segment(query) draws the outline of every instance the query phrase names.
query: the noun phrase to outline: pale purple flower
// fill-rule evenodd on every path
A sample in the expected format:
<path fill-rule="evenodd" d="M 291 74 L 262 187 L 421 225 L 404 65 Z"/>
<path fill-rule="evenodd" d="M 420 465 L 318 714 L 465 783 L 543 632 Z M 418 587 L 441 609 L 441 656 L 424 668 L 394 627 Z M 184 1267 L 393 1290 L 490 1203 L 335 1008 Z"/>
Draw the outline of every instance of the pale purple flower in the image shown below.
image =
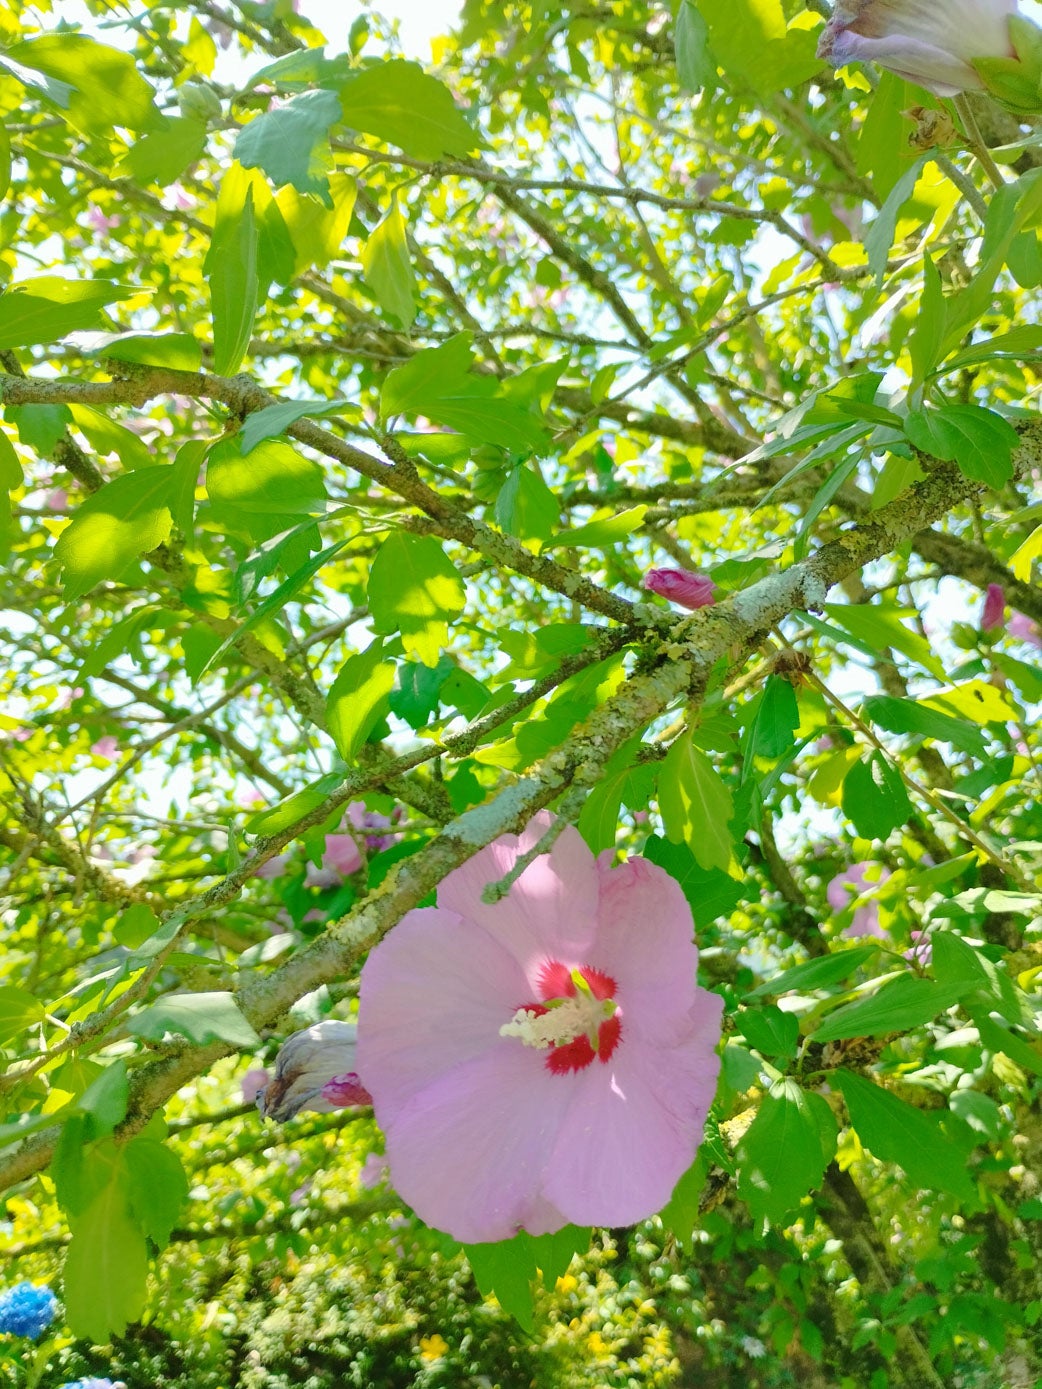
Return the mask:
<path fill-rule="evenodd" d="M 356 840 L 349 834 L 333 834 L 326 836 L 321 865 L 308 864 L 305 876 L 305 885 L 327 888 L 337 885 L 341 880 L 359 871 L 362 866 L 362 857 Z"/>
<path fill-rule="evenodd" d="M 59 488 L 48 493 L 44 498 L 44 504 L 49 510 L 62 512 L 68 509 L 69 499 L 67 490 L 63 488 Z"/>
<path fill-rule="evenodd" d="M 438 906 L 413 910 L 371 951 L 361 977 L 358 1063 L 384 1134 L 393 1186 L 423 1220 L 465 1242 L 507 1239 L 522 1228 L 539 1235 L 569 1224 L 629 1225 L 660 1209 L 695 1156 L 717 1079 L 722 1000 L 696 986 L 697 957 L 690 909 L 679 886 L 663 869 L 638 857 L 611 868 L 608 855 L 596 860 L 574 827 L 565 828 L 548 853 L 535 859 L 495 905 L 482 901 L 485 885 L 499 881 L 545 833 L 553 818 L 542 811 L 520 836 L 504 835 L 447 876 L 438 887 Z"/>
<path fill-rule="evenodd" d="M 243 1101 L 247 1103 L 254 1103 L 262 1090 L 270 1083 L 271 1077 L 266 1069 L 255 1068 L 247 1071 L 242 1078 L 241 1085 Z"/>
<path fill-rule="evenodd" d="M 690 610 L 694 610 L 715 604 L 715 584 L 708 576 L 684 569 L 654 568 L 645 573 L 643 584 L 644 589 L 666 598 L 670 601 Z"/>
<path fill-rule="evenodd" d="M 833 912 L 838 914 L 846 910 L 854 900 L 877 884 L 885 881 L 890 875 L 886 868 L 881 868 L 875 883 L 868 882 L 867 871 L 874 866 L 871 861 L 854 864 L 832 879 L 827 885 L 826 892 L 827 901 Z M 885 939 L 887 934 L 879 923 L 879 911 L 877 903 L 869 900 L 855 908 L 851 924 L 844 929 L 843 934 L 851 938 L 870 937 Z"/>
<path fill-rule="evenodd" d="M 276 1058 L 274 1079 L 257 1094 L 257 1104 L 262 1116 L 282 1123 L 304 1109 L 326 1114 L 337 1108 L 370 1103 L 370 1097 L 355 1071 L 356 1023 L 327 1020 L 295 1033 L 284 1042 Z"/>
<path fill-rule="evenodd" d="M 1028 643 L 1042 650 L 1042 629 L 1039 624 L 1026 615 L 1018 611 L 1013 611 L 1007 625 L 1008 634 L 1014 639 Z"/>
<path fill-rule="evenodd" d="M 85 220 L 92 230 L 103 236 L 120 225 L 121 219 L 117 216 L 106 216 L 97 205 L 91 205 L 85 215 Z"/>
<path fill-rule="evenodd" d="M 924 968 L 928 967 L 932 961 L 932 944 L 926 931 L 914 930 L 910 932 L 911 946 L 901 953 L 905 959 Z"/>
<path fill-rule="evenodd" d="M 313 1178 L 307 1178 L 301 1186 L 297 1187 L 290 1195 L 289 1202 L 291 1206 L 298 1207 L 305 1204 L 308 1195 L 313 1185 Z"/>
<path fill-rule="evenodd" d="M 1004 589 L 1001 585 L 992 583 L 987 586 L 980 622 L 981 631 L 991 631 L 1003 626 L 1005 603 Z"/>
<path fill-rule="evenodd" d="M 1016 13 L 1016 0 L 837 0 L 832 16 L 819 39 L 818 56 L 837 68 L 853 61 L 872 62 L 942 97 L 952 96 L 961 91 L 979 89 L 984 85 L 971 63 L 977 58 L 1014 58 L 1008 20 Z"/>
<path fill-rule="evenodd" d="M 255 870 L 254 876 L 264 879 L 274 879 L 284 875 L 290 863 L 290 854 L 282 853 L 267 860 Z"/>
<path fill-rule="evenodd" d="M 114 759 L 119 749 L 119 740 L 113 735 L 106 735 L 92 744 L 90 750 L 93 755 L 108 760 Z"/>
<path fill-rule="evenodd" d="M 391 829 L 395 819 L 376 811 L 369 811 L 362 802 L 353 802 L 348 806 L 346 817 L 356 829 L 374 831 L 365 835 L 366 847 L 373 852 L 377 852 L 388 847 L 397 841 L 399 835 L 383 832 Z M 395 817 L 400 818 L 398 810 Z"/>

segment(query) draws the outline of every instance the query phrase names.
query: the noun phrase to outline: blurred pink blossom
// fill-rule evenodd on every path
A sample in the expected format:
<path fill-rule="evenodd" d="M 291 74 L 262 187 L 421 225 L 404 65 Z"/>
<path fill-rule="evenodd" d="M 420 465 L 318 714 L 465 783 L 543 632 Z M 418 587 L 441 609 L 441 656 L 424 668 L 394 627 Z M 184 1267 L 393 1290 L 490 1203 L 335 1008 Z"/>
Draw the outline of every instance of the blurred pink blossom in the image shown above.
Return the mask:
<path fill-rule="evenodd" d="M 64 511 L 68 509 L 69 498 L 67 490 L 63 488 L 59 488 L 48 493 L 44 498 L 44 506 L 53 511 Z"/>
<path fill-rule="evenodd" d="M 826 895 L 830 908 L 838 914 L 846 910 L 854 899 L 874 886 L 886 881 L 890 875 L 889 870 L 881 867 L 876 883 L 870 883 L 867 878 L 867 871 L 875 866 L 871 861 L 854 864 L 832 879 L 827 886 Z M 869 901 L 856 908 L 850 925 L 844 929 L 843 934 L 851 938 L 870 937 L 885 939 L 887 934 L 879 923 L 879 910 L 877 902 Z"/>
<path fill-rule="evenodd" d="M 254 876 L 264 879 L 274 879 L 282 876 L 286 871 L 290 861 L 290 855 L 284 852 L 269 859 L 255 870 Z"/>
<path fill-rule="evenodd" d="M 108 760 L 114 759 L 119 749 L 119 742 L 115 735 L 105 735 L 90 746 L 90 751 L 95 756 Z"/>
<path fill-rule="evenodd" d="M 92 204 L 88 209 L 85 216 L 85 220 L 92 230 L 103 236 L 120 225 L 121 219 L 117 216 L 108 216 L 96 205 Z"/>
<path fill-rule="evenodd" d="M 932 944 L 926 931 L 918 930 L 910 931 L 911 946 L 901 953 L 905 959 L 924 968 L 928 967 L 932 961 Z"/>
<path fill-rule="evenodd" d="M 1007 625 L 1007 630 L 1010 636 L 1017 640 L 1022 641 L 1042 649 L 1042 629 L 1037 622 L 1019 611 L 1013 611 Z"/>
<path fill-rule="evenodd" d="M 522 1228 L 538 1235 L 569 1224 L 628 1225 L 659 1210 L 695 1156 L 716 1083 L 722 1000 L 698 987 L 691 910 L 674 879 L 646 859 L 632 858 L 613 869 L 607 855 L 596 859 L 572 826 L 522 872 L 504 899 L 489 905 L 482 896 L 547 832 L 554 819 L 542 811 L 520 836 L 504 835 L 442 880 L 435 908 L 414 909 L 371 951 L 361 978 L 358 1063 L 385 1135 L 392 1183 L 422 1219 L 466 1242 L 507 1239 Z"/>
<path fill-rule="evenodd" d="M 386 1180 L 389 1170 L 386 1158 L 382 1153 L 370 1152 L 367 1156 L 359 1172 L 358 1179 L 360 1184 L 364 1189 L 371 1190 Z"/>

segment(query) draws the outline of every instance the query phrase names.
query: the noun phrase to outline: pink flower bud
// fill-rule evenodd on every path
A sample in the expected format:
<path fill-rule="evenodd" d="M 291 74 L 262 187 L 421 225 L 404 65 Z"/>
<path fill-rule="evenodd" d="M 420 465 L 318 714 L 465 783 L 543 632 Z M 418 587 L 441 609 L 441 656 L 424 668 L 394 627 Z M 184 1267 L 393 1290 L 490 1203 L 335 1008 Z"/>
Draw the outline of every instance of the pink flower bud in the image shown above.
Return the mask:
<path fill-rule="evenodd" d="M 714 590 L 716 584 L 707 576 L 683 569 L 653 568 L 646 573 L 643 583 L 645 589 L 664 597 L 676 604 L 690 610 L 694 610 L 715 604 Z"/>
<path fill-rule="evenodd" d="M 283 1044 L 276 1059 L 274 1080 L 258 1093 L 257 1104 L 263 1117 L 283 1122 L 305 1109 L 326 1114 L 337 1108 L 371 1103 L 370 1098 L 354 1069 L 357 1031 L 356 1023 L 328 1020 L 293 1034 Z"/>
<path fill-rule="evenodd" d="M 1003 587 L 998 584 L 989 584 L 986 591 L 980 624 L 981 631 L 991 631 L 1001 627 L 1003 623 L 1005 607 L 1005 597 Z"/>

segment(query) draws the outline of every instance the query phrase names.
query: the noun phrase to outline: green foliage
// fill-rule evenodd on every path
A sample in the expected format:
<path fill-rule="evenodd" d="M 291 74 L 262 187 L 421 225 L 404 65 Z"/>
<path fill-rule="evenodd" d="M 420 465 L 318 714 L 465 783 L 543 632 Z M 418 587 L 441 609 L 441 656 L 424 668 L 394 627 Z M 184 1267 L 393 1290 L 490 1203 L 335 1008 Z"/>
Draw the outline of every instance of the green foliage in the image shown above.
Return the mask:
<path fill-rule="evenodd" d="M 449 624 L 462 612 L 465 601 L 464 585 L 457 571 L 436 540 L 394 532 L 384 540 L 370 570 L 367 591 L 376 631 L 386 634 L 400 632 L 406 654 L 415 656 L 430 668 L 437 663 L 440 650 L 447 640 Z"/>

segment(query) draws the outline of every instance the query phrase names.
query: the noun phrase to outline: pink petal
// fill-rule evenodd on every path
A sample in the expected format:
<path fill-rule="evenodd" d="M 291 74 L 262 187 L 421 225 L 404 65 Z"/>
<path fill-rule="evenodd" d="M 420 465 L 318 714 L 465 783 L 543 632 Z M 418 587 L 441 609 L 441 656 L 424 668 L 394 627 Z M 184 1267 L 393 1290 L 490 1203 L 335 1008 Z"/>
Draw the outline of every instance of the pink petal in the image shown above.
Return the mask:
<path fill-rule="evenodd" d="M 598 883 L 593 856 L 577 831 L 571 825 L 564 829 L 548 853 L 537 858 L 512 886 L 508 896 L 491 906 L 481 900 L 486 885 L 502 879 L 520 855 L 533 847 L 554 820 L 548 811 L 539 813 L 520 836 L 505 835 L 473 856 L 469 861 L 448 875 L 438 887 L 437 904 L 481 926 L 519 961 L 530 977 L 529 997 L 534 997 L 538 972 L 547 959 L 583 959 L 595 937 Z"/>
<path fill-rule="evenodd" d="M 376 1116 L 384 1130 L 394 1188 L 425 1222 L 464 1242 L 487 1242 L 511 1238 L 522 1226 L 535 1234 L 562 1227 L 569 1219 L 550 1207 L 541 1191 L 543 1174 L 574 1090 L 572 1085 L 542 1068 L 542 1058 L 526 1048 L 506 1046 L 505 1051 L 482 1055 L 438 1079 L 385 1123 L 377 1100 Z"/>
<path fill-rule="evenodd" d="M 374 1097 L 378 1121 L 456 1067 L 488 1053 L 497 1058 L 520 1049 L 515 1041 L 500 1037 L 499 1030 L 523 1004 L 534 997 L 531 984 L 513 956 L 497 940 L 453 913 L 438 907 L 411 911 L 369 955 L 361 975 L 357 1070 Z M 530 1049 L 526 1054 L 537 1070 L 541 1059 Z"/>
<path fill-rule="evenodd" d="M 689 1015 L 696 996 L 697 952 L 691 910 L 678 884 L 665 870 L 643 858 L 632 858 L 615 868 L 600 868 L 599 931 L 586 961 L 618 981 L 617 999 L 622 1010 L 624 1043 L 634 1027 L 645 1040 L 672 1044 L 680 1041 L 690 1029 Z"/>
<path fill-rule="evenodd" d="M 610 1226 L 630 1225 L 657 1212 L 669 1199 L 676 1183 L 693 1162 L 716 1087 L 719 1063 L 715 1048 L 720 1036 L 723 1000 L 700 989 L 690 1017 L 690 1036 L 679 1046 L 665 1049 L 631 1037 L 619 1046 L 609 1066 L 593 1065 L 579 1077 L 547 1169 L 544 1192 L 572 1224 Z"/>

